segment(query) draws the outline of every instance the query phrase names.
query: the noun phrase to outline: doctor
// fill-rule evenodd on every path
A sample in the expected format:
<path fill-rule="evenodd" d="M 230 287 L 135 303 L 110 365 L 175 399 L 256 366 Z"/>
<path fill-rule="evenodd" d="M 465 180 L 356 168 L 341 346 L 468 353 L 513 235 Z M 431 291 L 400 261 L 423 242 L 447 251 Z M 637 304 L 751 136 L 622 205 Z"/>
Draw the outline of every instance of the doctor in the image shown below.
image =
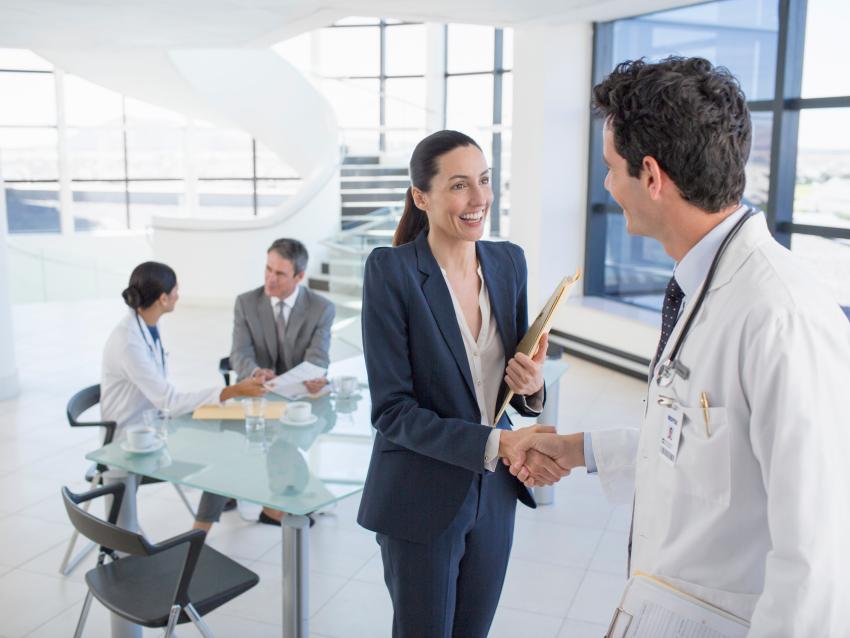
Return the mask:
<path fill-rule="evenodd" d="M 585 465 L 597 473 L 609 498 L 634 503 L 629 570 L 652 574 L 751 623 L 750 637 L 847 636 L 848 570 L 850 562 L 848 503 L 850 496 L 850 443 L 846 395 L 850 369 L 850 323 L 813 274 L 771 237 L 764 216 L 741 204 L 752 124 L 738 80 L 702 58 L 669 58 L 654 65 L 639 61 L 620 64 L 594 91 L 595 108 L 604 118 L 604 159 L 609 169 L 605 186 L 623 209 L 629 233 L 656 238 L 677 263 L 664 298 L 661 338 L 653 364 L 641 430 L 614 430 L 566 436 L 537 435 L 527 443 L 569 467 Z M 529 484 L 536 484 L 531 468 L 515 462 L 511 470 Z"/>
<path fill-rule="evenodd" d="M 122 296 L 129 310 L 109 336 L 103 353 L 101 387 L 101 412 L 103 419 L 117 422 L 119 438 L 125 426 L 142 422 L 142 412 L 152 408 L 167 409 L 175 416 L 190 412 L 202 404 L 213 403 L 240 396 L 262 396 L 265 392 L 261 379 L 248 379 L 230 387 L 217 387 L 191 392 L 181 392 L 168 380 L 167 355 L 160 336 L 158 321 L 162 315 L 173 311 L 179 297 L 176 275 L 169 266 L 156 262 L 145 262 L 136 267 L 131 275 L 128 287 L 123 291 Z"/>

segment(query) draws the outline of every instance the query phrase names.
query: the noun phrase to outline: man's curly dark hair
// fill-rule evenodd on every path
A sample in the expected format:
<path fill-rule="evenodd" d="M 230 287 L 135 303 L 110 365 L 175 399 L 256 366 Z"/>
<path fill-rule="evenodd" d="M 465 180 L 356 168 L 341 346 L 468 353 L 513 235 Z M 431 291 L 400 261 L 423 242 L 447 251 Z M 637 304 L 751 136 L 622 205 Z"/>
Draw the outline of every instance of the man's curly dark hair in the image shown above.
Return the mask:
<path fill-rule="evenodd" d="M 612 131 L 616 150 L 626 160 L 630 176 L 637 177 L 640 173 L 644 156 L 652 156 L 674 182 L 685 200 L 708 212 L 717 212 L 740 201 L 745 187 L 745 167 L 751 147 L 751 122 L 745 96 L 736 78 L 725 67 L 715 67 L 707 60 L 698 57 L 686 58 L 671 56 L 657 63 L 648 63 L 642 60 L 622 62 L 593 91 L 593 105 L 597 114 L 605 118 Z"/>

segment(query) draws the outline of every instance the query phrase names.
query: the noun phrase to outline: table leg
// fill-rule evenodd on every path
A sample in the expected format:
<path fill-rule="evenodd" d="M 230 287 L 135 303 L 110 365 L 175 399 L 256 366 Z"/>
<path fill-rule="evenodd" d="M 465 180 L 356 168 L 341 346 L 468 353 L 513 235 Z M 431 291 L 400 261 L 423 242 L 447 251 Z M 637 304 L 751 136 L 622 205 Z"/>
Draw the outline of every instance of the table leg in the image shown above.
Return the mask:
<path fill-rule="evenodd" d="M 546 401 L 542 412 L 538 418 L 538 423 L 546 425 L 552 425 L 557 428 L 560 379 L 547 388 Z M 533 492 L 535 500 L 538 505 L 550 505 L 554 503 L 554 485 L 550 486 L 533 487 Z"/>
<path fill-rule="evenodd" d="M 282 518 L 282 572 L 283 580 L 282 584 L 283 612 L 282 632 L 283 638 L 309 638 L 309 614 L 308 610 L 309 584 L 309 517 L 289 514 Z"/>
<path fill-rule="evenodd" d="M 125 490 L 117 522 L 118 526 L 135 532 L 139 531 L 136 506 L 137 504 L 136 495 L 139 479 L 138 475 L 119 470 L 109 470 L 103 474 L 104 484 L 120 482 L 125 483 Z M 111 638 L 142 638 L 142 627 L 134 624 L 115 614 L 111 614 Z M 111 505 L 111 496 L 106 503 L 107 513 Z"/>

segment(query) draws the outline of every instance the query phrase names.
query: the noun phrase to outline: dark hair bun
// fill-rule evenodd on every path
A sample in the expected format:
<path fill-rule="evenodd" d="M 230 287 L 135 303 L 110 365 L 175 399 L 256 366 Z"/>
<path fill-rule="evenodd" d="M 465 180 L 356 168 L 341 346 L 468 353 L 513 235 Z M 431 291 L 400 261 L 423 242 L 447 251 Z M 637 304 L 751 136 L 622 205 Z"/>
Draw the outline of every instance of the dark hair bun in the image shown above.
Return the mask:
<path fill-rule="evenodd" d="M 133 309 L 138 309 L 141 304 L 141 298 L 140 291 L 132 284 L 121 293 L 126 305 Z"/>

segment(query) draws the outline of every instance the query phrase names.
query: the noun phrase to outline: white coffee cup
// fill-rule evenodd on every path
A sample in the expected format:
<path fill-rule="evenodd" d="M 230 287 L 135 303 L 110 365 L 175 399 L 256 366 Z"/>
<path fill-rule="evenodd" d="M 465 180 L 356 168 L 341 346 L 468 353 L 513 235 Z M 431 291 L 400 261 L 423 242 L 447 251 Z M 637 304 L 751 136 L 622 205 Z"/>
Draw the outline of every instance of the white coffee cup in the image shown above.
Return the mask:
<path fill-rule="evenodd" d="M 294 402 L 287 404 L 284 415 L 286 420 L 293 422 L 303 422 L 309 420 L 312 415 L 312 408 L 310 402 Z"/>
<path fill-rule="evenodd" d="M 140 427 L 132 428 L 127 430 L 127 439 L 131 447 L 139 450 L 146 449 L 152 446 L 156 441 L 156 431 L 153 427 L 142 426 Z"/>
<path fill-rule="evenodd" d="M 359 381 L 357 377 L 353 376 L 341 376 L 333 379 L 333 388 L 335 393 L 343 397 L 354 394 L 359 388 Z"/>

